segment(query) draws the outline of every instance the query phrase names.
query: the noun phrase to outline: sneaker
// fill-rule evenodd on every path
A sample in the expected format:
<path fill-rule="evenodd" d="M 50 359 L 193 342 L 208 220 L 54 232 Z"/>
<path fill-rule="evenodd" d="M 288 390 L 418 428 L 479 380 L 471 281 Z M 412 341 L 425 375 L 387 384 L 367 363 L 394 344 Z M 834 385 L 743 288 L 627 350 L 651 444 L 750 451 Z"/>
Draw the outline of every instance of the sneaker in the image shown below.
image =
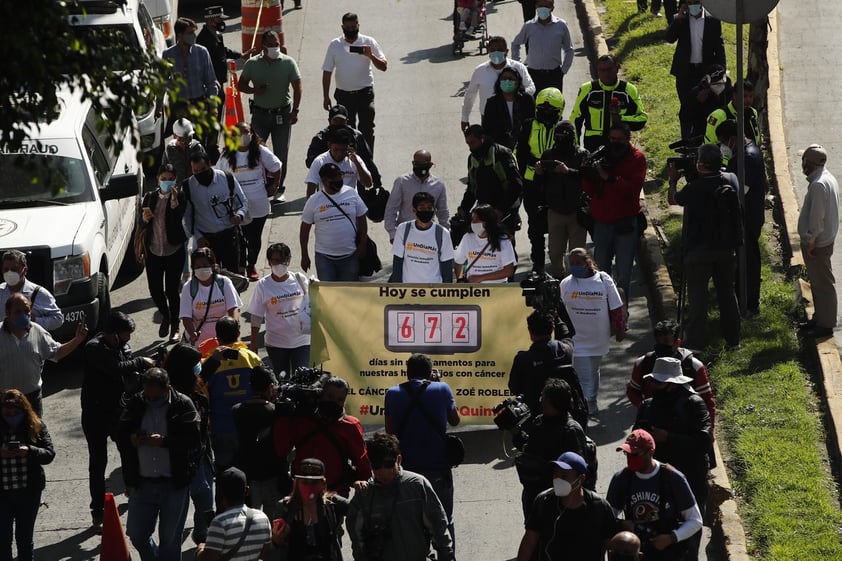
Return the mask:
<path fill-rule="evenodd" d="M 173 343 L 177 343 L 180 338 L 180 325 L 177 323 L 175 323 L 170 326 L 169 342 Z"/>
<path fill-rule="evenodd" d="M 275 201 L 283 203 L 287 201 L 287 200 L 284 193 L 279 193 L 281 194 L 276 195 L 274 199 Z"/>
<path fill-rule="evenodd" d="M 593 419 L 599 419 L 599 408 L 596 400 L 590 400 L 587 402 L 588 410 L 588 416 Z"/>
<path fill-rule="evenodd" d="M 259 275 L 254 265 L 251 265 L 247 266 L 247 276 L 250 281 L 255 282 L 259 280 Z"/>

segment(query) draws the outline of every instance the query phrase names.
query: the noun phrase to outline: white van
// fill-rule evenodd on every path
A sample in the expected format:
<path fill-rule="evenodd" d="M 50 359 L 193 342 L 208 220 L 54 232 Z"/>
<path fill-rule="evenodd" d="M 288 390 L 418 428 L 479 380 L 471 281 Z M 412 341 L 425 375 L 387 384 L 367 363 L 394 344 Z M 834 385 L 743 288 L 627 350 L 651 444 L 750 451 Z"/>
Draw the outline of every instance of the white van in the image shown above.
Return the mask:
<path fill-rule="evenodd" d="M 175 42 L 174 24 L 178 18 L 178 0 L 143 0 L 155 24 L 161 31 L 167 45 L 172 46 Z"/>
<path fill-rule="evenodd" d="M 64 316 L 64 325 L 55 333 L 62 341 L 72 335 L 77 322 L 85 318 L 91 332 L 101 327 L 110 310 L 110 290 L 124 257 L 129 251 L 142 191 L 142 173 L 132 141 L 133 130 L 120 131 L 114 141 L 123 148 L 118 155 L 107 135 L 97 130 L 98 116 L 89 104 L 66 92 L 60 92 L 61 114 L 55 122 L 31 128 L 31 133 L 19 150 L 11 151 L 0 138 L 0 253 L 8 249 L 18 249 L 27 255 L 28 279 L 46 288 L 55 296 Z"/>

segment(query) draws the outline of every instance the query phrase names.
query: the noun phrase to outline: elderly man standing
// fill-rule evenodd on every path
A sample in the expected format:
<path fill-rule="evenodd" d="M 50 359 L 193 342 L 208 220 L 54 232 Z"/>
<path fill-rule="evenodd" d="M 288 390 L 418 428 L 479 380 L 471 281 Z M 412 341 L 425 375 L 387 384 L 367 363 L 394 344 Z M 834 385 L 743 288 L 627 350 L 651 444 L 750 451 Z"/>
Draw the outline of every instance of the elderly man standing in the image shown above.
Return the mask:
<path fill-rule="evenodd" d="M 526 44 L 528 51 L 527 69 L 535 84 L 535 91 L 539 92 L 551 86 L 562 90 L 564 76 L 570 69 L 574 56 L 571 36 L 566 21 L 553 15 L 554 0 L 539 0 L 536 4 L 536 17 L 526 22 L 512 42 L 512 60 L 520 61 L 520 46 Z"/>
<path fill-rule="evenodd" d="M 798 228 L 806 268 L 812 289 L 814 310 L 813 318 L 799 326 L 804 335 L 815 337 L 831 336 L 836 325 L 838 305 L 834 277 L 831 264 L 831 258 L 839 225 L 839 197 L 837 180 L 825 167 L 828 152 L 820 145 L 812 144 L 805 149 L 802 156 L 802 170 L 809 183 L 799 217 Z"/>
<path fill-rule="evenodd" d="M 434 165 L 430 152 L 424 149 L 420 149 L 413 154 L 412 163 L 412 172 L 396 177 L 385 211 L 384 226 L 389 234 L 390 242 L 394 241 L 395 233 L 399 224 L 416 219 L 413 210 L 413 197 L 420 192 L 429 193 L 434 199 L 433 206 L 436 210 L 436 215 L 439 224 L 447 227 L 449 219 L 446 188 L 444 182 L 430 172 Z"/>

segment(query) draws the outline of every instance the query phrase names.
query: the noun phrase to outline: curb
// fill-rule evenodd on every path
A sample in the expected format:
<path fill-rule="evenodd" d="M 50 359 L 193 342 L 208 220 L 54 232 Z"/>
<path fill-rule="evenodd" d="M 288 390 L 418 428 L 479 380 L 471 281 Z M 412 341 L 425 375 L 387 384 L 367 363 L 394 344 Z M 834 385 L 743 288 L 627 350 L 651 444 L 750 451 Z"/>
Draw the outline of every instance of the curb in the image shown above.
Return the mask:
<path fill-rule="evenodd" d="M 750 561 L 746 545 L 746 536 L 738 508 L 718 443 L 714 441 L 714 453 L 717 459 L 717 467 L 711 470 L 711 491 L 709 495 L 708 516 L 711 519 L 714 533 L 721 538 L 722 546 L 729 561 Z M 676 295 L 660 249 L 660 243 L 654 228 L 650 222 L 639 245 L 638 258 L 645 263 L 644 271 L 651 290 L 653 319 L 658 320 L 676 316 Z M 609 53 L 598 12 L 593 0 L 575 0 L 581 27 L 591 53 L 597 57 Z M 780 107 L 780 78 L 778 74 L 776 99 Z M 777 125 L 783 130 L 780 111 L 777 115 Z M 774 65 L 777 71 L 777 49 L 775 51 Z M 842 380 L 837 388 L 842 395 Z M 786 179 L 792 193 L 791 182 Z M 770 75 L 770 91 L 773 83 Z M 786 157 L 785 147 L 782 155 Z"/>

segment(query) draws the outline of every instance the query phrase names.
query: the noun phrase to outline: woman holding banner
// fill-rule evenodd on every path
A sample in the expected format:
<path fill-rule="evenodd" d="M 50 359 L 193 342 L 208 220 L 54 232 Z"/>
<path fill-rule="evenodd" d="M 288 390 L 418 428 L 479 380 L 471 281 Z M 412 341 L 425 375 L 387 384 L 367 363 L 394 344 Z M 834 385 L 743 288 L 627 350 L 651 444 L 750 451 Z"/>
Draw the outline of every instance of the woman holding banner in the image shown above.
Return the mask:
<path fill-rule="evenodd" d="M 471 232 L 467 233 L 455 250 L 454 259 L 457 282 L 484 283 L 494 282 L 505 283 L 514 273 L 516 258 L 512 242 L 504 231 L 496 210 L 489 205 L 483 204 L 474 208 L 471 214 Z"/>

